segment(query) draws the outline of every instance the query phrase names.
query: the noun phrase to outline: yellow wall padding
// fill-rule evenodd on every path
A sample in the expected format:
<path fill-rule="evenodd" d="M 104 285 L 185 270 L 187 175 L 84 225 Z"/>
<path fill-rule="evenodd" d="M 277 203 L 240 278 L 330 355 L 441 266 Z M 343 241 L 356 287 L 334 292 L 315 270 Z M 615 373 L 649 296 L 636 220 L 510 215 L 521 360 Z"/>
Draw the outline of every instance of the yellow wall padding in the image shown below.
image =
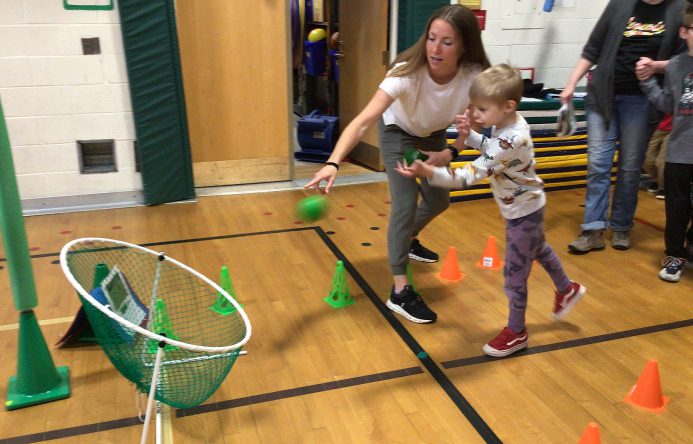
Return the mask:
<path fill-rule="evenodd" d="M 580 140 L 586 140 L 587 138 L 586 134 L 581 134 L 583 135 L 577 135 L 561 137 L 541 137 L 533 138 L 533 142 L 542 142 L 557 141 Z"/>
<path fill-rule="evenodd" d="M 580 187 L 586 185 L 586 180 L 588 157 L 586 153 L 568 154 L 574 150 L 584 150 L 588 146 L 583 142 L 585 135 L 566 138 L 538 138 L 533 141 L 546 141 L 570 139 L 576 141 L 576 145 L 568 146 L 547 147 L 535 148 L 535 152 L 550 153 L 555 152 L 555 156 L 535 157 L 536 164 L 535 168 L 538 174 L 543 180 L 552 182 L 545 184 L 545 189 L 549 191 L 554 188 L 567 187 Z M 450 192 L 450 197 L 456 200 L 462 200 L 466 197 L 485 195 L 490 195 L 491 191 L 487 178 L 479 183 L 485 187 L 466 190 L 455 190 Z M 466 149 L 460 152 L 460 156 L 470 156 L 475 158 L 479 155 L 479 151 L 472 149 Z M 450 163 L 451 168 L 461 168 L 472 161 L 459 161 Z M 554 171 L 562 168 L 573 168 L 573 171 Z M 618 170 L 615 165 L 611 170 L 612 174 Z M 614 166 L 618 159 L 618 151 L 614 159 Z M 545 170 L 555 170 L 549 173 L 541 173 Z M 576 170 L 573 167 L 585 167 Z M 613 182 L 616 177 L 612 177 Z"/>

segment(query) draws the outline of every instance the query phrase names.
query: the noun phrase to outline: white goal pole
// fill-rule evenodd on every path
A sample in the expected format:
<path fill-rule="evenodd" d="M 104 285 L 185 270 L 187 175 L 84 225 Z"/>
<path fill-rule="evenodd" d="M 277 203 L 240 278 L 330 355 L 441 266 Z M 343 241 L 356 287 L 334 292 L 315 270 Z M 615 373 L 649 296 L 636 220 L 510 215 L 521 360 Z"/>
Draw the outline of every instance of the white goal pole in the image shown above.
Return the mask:
<path fill-rule="evenodd" d="M 163 353 L 165 344 L 162 341 L 159 345 L 156 356 L 153 371 L 148 401 L 146 408 L 146 413 L 141 440 L 141 444 L 146 444 L 149 423 L 151 419 L 152 406 L 158 381 L 161 360 Z"/>
<path fill-rule="evenodd" d="M 161 410 L 161 406 L 159 402 L 157 401 L 156 423 L 155 436 L 155 444 L 161 444 L 161 435 L 162 425 Z"/>

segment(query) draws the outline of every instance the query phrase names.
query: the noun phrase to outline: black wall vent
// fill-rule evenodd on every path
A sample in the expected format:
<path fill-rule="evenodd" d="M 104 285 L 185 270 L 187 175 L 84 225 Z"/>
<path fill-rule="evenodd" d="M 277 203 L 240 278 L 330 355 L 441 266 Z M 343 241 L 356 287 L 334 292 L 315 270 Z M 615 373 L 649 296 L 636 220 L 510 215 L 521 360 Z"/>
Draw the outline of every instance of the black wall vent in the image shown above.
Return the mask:
<path fill-rule="evenodd" d="M 115 159 L 114 144 L 114 139 L 109 139 L 105 140 L 77 141 L 79 152 L 80 168 L 80 172 L 84 174 L 99 173 L 116 172 L 117 170 Z"/>
<path fill-rule="evenodd" d="M 137 172 L 141 172 L 141 160 L 138 142 L 136 140 L 134 141 L 133 142 L 134 151 L 135 163 L 135 171 Z"/>
<path fill-rule="evenodd" d="M 91 38 L 81 38 L 83 53 L 83 55 L 93 55 L 101 53 L 100 48 L 100 42 L 98 37 Z"/>

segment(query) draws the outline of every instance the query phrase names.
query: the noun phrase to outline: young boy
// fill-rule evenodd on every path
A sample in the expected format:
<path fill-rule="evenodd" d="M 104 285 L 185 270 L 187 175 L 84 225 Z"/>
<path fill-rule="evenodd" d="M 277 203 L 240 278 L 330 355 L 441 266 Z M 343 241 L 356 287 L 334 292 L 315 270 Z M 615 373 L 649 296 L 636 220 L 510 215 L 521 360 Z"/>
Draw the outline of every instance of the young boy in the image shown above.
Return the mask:
<path fill-rule="evenodd" d="M 504 63 L 489 68 L 476 77 L 471 86 L 469 93 L 473 108 L 473 119 L 484 127 L 492 127 L 491 138 L 470 130 L 469 111 L 459 118 L 457 124 L 459 135 L 455 145 L 466 139 L 465 144 L 480 151 L 482 155 L 473 162 L 451 172 L 446 167 L 434 167 L 416 160 L 412 165 L 398 164 L 397 171 L 405 177 L 427 178 L 431 185 L 452 188 L 467 188 L 485 178 L 489 179 L 494 197 L 506 222 L 505 292 L 509 300 L 509 312 L 508 325 L 493 339 L 482 347 L 485 354 L 496 357 L 507 356 L 528 346 L 528 336 L 525 326 L 525 314 L 527 303 L 527 283 L 533 260 L 537 260 L 548 273 L 556 288 L 553 314 L 556 319 L 562 319 L 585 294 L 586 288 L 567 277 L 558 257 L 545 240 L 544 231 L 544 208 L 546 200 L 542 181 L 535 172 L 533 147 L 528 124 L 515 110 L 522 97 L 523 84 L 520 72 Z"/>
<path fill-rule="evenodd" d="M 666 68 L 663 90 L 654 78 L 645 76 L 636 68 L 636 73 L 641 82 L 641 86 L 651 102 L 662 112 L 673 113 L 672 128 L 666 155 L 664 172 L 665 180 L 665 211 L 666 215 L 665 236 L 665 254 L 659 276 L 663 280 L 670 282 L 679 282 L 693 243 L 693 219 L 690 185 L 693 180 L 693 4 L 689 3 L 684 10 L 682 24 L 679 30 L 679 36 L 686 41 L 689 50 L 672 58 Z M 690 222 L 691 227 L 687 229 Z"/>

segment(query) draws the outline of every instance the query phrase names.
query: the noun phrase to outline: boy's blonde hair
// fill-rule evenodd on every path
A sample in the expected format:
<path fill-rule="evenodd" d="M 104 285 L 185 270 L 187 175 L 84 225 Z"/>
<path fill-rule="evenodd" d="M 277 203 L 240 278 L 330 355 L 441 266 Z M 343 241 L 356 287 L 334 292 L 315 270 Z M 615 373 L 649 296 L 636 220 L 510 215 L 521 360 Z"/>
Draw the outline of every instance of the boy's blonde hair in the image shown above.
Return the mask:
<path fill-rule="evenodd" d="M 509 100 L 512 100 L 519 104 L 521 100 L 523 91 L 523 80 L 519 71 L 507 64 L 499 64 L 486 69 L 475 78 L 472 83 L 469 92 L 470 99 L 473 101 L 478 100 L 489 100 L 499 105 Z"/>

